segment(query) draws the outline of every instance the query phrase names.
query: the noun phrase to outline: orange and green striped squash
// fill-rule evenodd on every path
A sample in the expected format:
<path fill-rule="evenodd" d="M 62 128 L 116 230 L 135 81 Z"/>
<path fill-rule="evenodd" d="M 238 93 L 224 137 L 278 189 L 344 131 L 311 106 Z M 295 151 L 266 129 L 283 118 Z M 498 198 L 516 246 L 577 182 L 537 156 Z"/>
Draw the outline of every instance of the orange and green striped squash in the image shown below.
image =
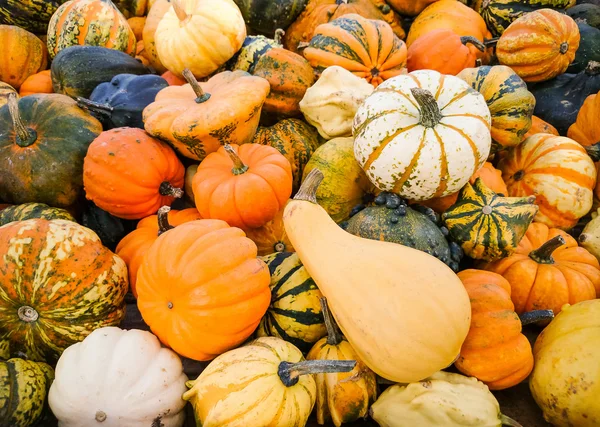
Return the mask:
<path fill-rule="evenodd" d="M 61 219 L 75 221 L 74 217 L 67 210 L 60 208 L 54 208 L 42 203 L 24 203 L 24 204 L 9 206 L 4 209 L 0 210 L 0 226 L 5 225 L 11 222 L 39 218 L 48 220 L 57 219 Z"/>
<path fill-rule="evenodd" d="M 54 58 L 60 51 L 68 47 L 78 45 L 100 46 L 122 51 L 133 56 L 136 51 L 136 38 L 126 19 L 111 0 L 71 0 L 64 4 L 54 13 L 49 24 L 47 38 L 47 44 L 50 57 Z"/>
<path fill-rule="evenodd" d="M 67 347 L 82 340 L 90 333 L 97 328 L 119 324 L 125 313 L 124 297 L 128 289 L 127 268 L 123 260 L 104 247 L 94 232 L 72 221 L 32 219 L 8 224 L 0 228 L 0 251 L 3 255 L 3 261 L 0 267 L 0 341 L 8 341 L 11 354 L 37 361 L 55 362 Z"/>

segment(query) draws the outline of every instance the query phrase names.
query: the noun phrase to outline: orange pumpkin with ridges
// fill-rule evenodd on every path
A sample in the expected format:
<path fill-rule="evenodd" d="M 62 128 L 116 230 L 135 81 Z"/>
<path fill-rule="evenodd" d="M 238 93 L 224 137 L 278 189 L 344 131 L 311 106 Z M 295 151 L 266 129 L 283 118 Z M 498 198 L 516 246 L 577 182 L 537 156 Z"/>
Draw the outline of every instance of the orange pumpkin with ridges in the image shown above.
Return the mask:
<path fill-rule="evenodd" d="M 47 49 L 43 42 L 33 34 L 25 30 L 15 26 L 9 25 L 0 25 L 0 44 L 2 51 L 2 59 L 0 62 L 0 81 L 11 85 L 14 89 L 19 90 L 22 83 L 30 76 L 46 69 L 47 65 Z"/>
<path fill-rule="evenodd" d="M 20 96 L 26 96 L 34 94 L 43 93 L 49 94 L 50 93 L 54 93 L 52 83 L 50 70 L 45 70 L 30 76 L 25 80 L 21 86 L 19 93 Z"/>

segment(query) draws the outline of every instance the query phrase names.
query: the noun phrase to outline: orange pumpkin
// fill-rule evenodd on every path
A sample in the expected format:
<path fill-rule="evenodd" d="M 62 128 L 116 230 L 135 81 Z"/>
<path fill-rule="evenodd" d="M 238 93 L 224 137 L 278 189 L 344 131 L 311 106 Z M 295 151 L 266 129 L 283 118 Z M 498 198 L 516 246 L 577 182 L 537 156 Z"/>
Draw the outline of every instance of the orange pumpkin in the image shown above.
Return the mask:
<path fill-rule="evenodd" d="M 313 37 L 303 53 L 313 67 L 320 71 L 330 66 L 338 65 L 365 79 L 375 87 L 388 79 L 406 72 L 407 49 L 405 43 L 394 34 L 391 26 L 383 21 L 366 19 L 357 14 L 348 14 L 326 24 L 319 25 L 315 30 Z M 340 46 L 348 46 L 341 50 Z"/>
<path fill-rule="evenodd" d="M 198 167 L 192 183 L 196 207 L 203 217 L 223 220 L 232 226 L 244 229 L 261 227 L 273 219 L 284 206 L 292 192 L 292 174 L 290 162 L 275 148 L 258 144 L 247 144 L 240 146 L 227 144 L 216 152 L 209 155 Z"/>
<path fill-rule="evenodd" d="M 158 57 L 156 46 L 155 35 L 159 22 L 170 8 L 171 7 L 170 0 L 157 0 L 151 7 L 145 21 L 142 35 L 145 47 L 146 58 L 147 58 L 151 66 L 159 73 L 165 73 L 167 70 Z"/>
<path fill-rule="evenodd" d="M 27 78 L 23 83 L 20 88 L 19 93 L 21 97 L 40 93 L 54 93 L 52 83 L 50 70 L 45 70 L 38 73 L 32 75 Z"/>
<path fill-rule="evenodd" d="M 253 333 L 269 306 L 271 298 L 269 269 L 264 262 L 258 259 L 256 246 L 240 229 L 228 226 L 224 221 L 204 219 L 185 223 L 159 236 L 146 253 L 137 277 L 138 307 L 144 320 L 161 342 L 181 355 L 196 360 L 209 360 L 220 354 L 241 344 Z"/>
<path fill-rule="evenodd" d="M 470 36 L 460 36 L 449 29 L 438 29 L 427 33 L 417 39 L 408 49 L 407 67 L 409 72 L 417 70 L 426 69 L 435 70 L 443 74 L 455 75 L 461 72 L 463 69 L 475 67 L 478 52 L 483 52 L 485 49 L 485 45 L 474 37 Z"/>
<path fill-rule="evenodd" d="M 409 16 L 416 16 L 420 14 L 426 7 L 439 0 L 387 0 L 387 3 L 397 12 L 402 15 Z"/>
<path fill-rule="evenodd" d="M 549 227 L 541 223 L 532 223 L 514 254 L 506 258 L 483 265 L 485 269 L 502 275 L 511 285 L 511 297 L 517 313 L 541 309 L 551 309 L 556 315 L 564 304 L 573 304 L 600 296 L 600 266 L 598 260 L 584 248 L 579 247 L 575 239 L 560 229 Z"/>
<path fill-rule="evenodd" d="M 174 199 L 183 195 L 184 174 L 185 169 L 171 148 L 167 145 L 147 135 L 141 128 L 116 128 L 103 133 L 91 143 L 84 161 L 83 178 L 86 197 L 102 209 L 117 217 L 127 219 L 139 219 L 156 213 L 161 206 L 170 206 Z"/>
<path fill-rule="evenodd" d="M 146 17 L 140 17 L 136 16 L 136 17 L 129 18 L 127 21 L 136 38 L 138 42 L 143 40 L 143 30 L 145 25 Z"/>
<path fill-rule="evenodd" d="M 192 221 L 202 219 L 198 211 L 193 208 L 185 209 L 180 211 L 172 210 L 167 206 L 163 206 L 158 210 L 158 214 L 149 216 L 139 221 L 137 228 L 122 239 L 116 247 L 116 254 L 124 260 L 128 268 L 130 288 L 134 296 L 137 298 L 137 291 L 136 287 L 138 270 L 147 251 L 160 235 L 176 226 Z"/>
<path fill-rule="evenodd" d="M 253 76 L 243 71 L 226 71 L 215 75 L 204 83 L 198 83 L 189 70 L 185 70 L 184 74 L 189 84 L 181 86 L 171 86 L 159 91 L 153 103 L 144 108 L 143 117 L 146 132 L 167 141 L 183 156 L 196 160 L 203 160 L 206 156 L 225 144 L 243 144 L 251 141 L 259 122 L 261 110 L 270 90 L 269 82 L 260 77 Z"/>
<path fill-rule="evenodd" d="M 524 139 L 528 138 L 528 137 L 538 133 L 545 133 L 554 135 L 559 136 L 559 134 L 555 127 L 536 116 L 532 116 L 532 125 L 529 131 L 525 134 Z M 575 139 L 570 136 L 570 138 Z"/>
<path fill-rule="evenodd" d="M 2 51 L 0 63 L 0 81 L 8 84 L 18 91 L 23 82 L 30 76 L 46 69 L 47 65 L 47 49 L 43 42 L 33 34 L 25 30 L 15 26 L 7 25 L 0 25 L 0 44 Z"/>
<path fill-rule="evenodd" d="M 160 76 L 165 79 L 170 86 L 181 86 L 186 84 L 187 82 L 183 79 L 177 76 L 171 72 L 170 71 L 166 71 Z M 146 54 L 147 56 L 148 51 L 149 50 L 145 49 Z"/>
<path fill-rule="evenodd" d="M 287 235 L 283 222 L 283 214 L 285 207 L 285 205 L 276 215 L 273 219 L 263 226 L 259 228 L 249 229 L 246 231 L 247 237 L 251 239 L 257 246 L 259 256 L 264 256 L 282 252 L 295 252 L 295 250 Z M 289 199 L 285 204 L 289 203 Z"/>

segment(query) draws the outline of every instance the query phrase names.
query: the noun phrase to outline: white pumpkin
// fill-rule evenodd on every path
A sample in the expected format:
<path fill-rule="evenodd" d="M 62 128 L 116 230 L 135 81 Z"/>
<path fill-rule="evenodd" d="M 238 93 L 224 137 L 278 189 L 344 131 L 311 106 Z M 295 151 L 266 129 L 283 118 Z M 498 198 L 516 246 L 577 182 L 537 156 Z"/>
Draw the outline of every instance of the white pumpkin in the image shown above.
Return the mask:
<path fill-rule="evenodd" d="M 152 425 L 167 427 L 179 427 L 183 425 L 185 416 L 184 409 L 186 403 L 181 396 L 187 389 L 185 385 L 187 379 L 179 356 L 170 349 L 162 348 L 158 339 L 149 332 L 138 330 L 122 330 L 116 327 L 105 327 L 96 330 L 82 341 L 67 348 L 58 361 L 55 372 L 55 379 L 49 391 L 49 406 L 59 422 L 59 427 L 148 427 Z"/>
<path fill-rule="evenodd" d="M 373 184 L 381 190 L 395 192 L 408 199 L 420 201 L 451 194 L 460 190 L 484 163 L 488 157 L 491 145 L 491 116 L 484 97 L 459 78 L 429 70 L 420 70 L 392 78 L 379 85 L 358 109 L 353 125 L 355 157 Z"/>

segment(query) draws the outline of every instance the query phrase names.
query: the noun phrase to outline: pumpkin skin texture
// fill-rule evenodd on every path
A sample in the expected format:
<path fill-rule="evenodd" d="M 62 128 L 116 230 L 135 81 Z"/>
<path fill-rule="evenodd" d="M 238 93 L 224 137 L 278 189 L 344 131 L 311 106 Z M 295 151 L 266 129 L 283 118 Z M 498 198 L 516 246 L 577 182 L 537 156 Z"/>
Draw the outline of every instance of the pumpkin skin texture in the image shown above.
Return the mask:
<path fill-rule="evenodd" d="M 322 295 L 314 282 L 306 271 L 297 255 L 289 252 L 279 252 L 260 258 L 268 265 L 271 276 L 271 303 L 256 332 L 258 337 L 271 336 L 277 337 L 291 343 L 303 352 L 308 352 L 315 343 L 327 334 L 321 307 L 319 301 Z"/>
<path fill-rule="evenodd" d="M 25 30 L 38 34 L 46 34 L 47 28 L 52 15 L 61 4 L 67 0 L 24 0 L 20 1 L 0 0 L 0 24 L 15 25 Z"/>
<path fill-rule="evenodd" d="M 256 258 L 257 252 L 256 246 L 240 229 L 228 226 L 224 221 L 204 219 L 185 223 L 159 236 L 149 249 L 138 271 L 137 279 L 138 305 L 144 320 L 161 342 L 183 356 L 196 360 L 210 360 L 222 353 L 241 344 L 253 333 L 269 306 L 271 295 L 269 288 L 270 278 L 269 271 L 264 262 Z"/>
<path fill-rule="evenodd" d="M 271 36 L 275 34 L 277 29 L 287 29 L 295 20 L 305 7 L 307 0 L 280 0 L 276 1 L 270 0 L 234 0 L 241 12 L 248 27 L 257 32 Z"/>
<path fill-rule="evenodd" d="M 572 61 L 579 46 L 580 37 L 577 25 L 572 18 L 551 9 L 541 9 L 524 15 L 513 22 L 503 33 L 496 46 L 496 54 L 501 64 L 509 66 L 526 82 L 539 82 L 549 80 L 565 72 Z"/>
<path fill-rule="evenodd" d="M 182 76 L 184 69 L 189 68 L 196 78 L 206 77 L 215 71 L 229 60 L 241 47 L 246 37 L 246 27 L 240 11 L 233 0 L 172 0 L 171 5 L 158 24 L 154 37 L 156 49 L 161 62 L 167 69 L 178 76 Z M 206 26 L 206 22 L 211 22 L 210 26 Z"/>
<path fill-rule="evenodd" d="M 515 197 L 536 196 L 536 203 L 540 208 L 534 220 L 551 226 L 566 229 L 573 227 L 579 219 L 588 213 L 592 207 L 594 189 L 596 182 L 596 169 L 593 162 L 580 144 L 568 138 L 555 136 L 550 134 L 537 134 L 528 138 L 520 145 L 509 150 L 499 163 L 498 168 L 502 171 L 510 196 Z"/>
<path fill-rule="evenodd" d="M 263 226 L 258 228 L 250 229 L 246 230 L 246 234 L 257 246 L 259 256 L 267 256 L 275 253 L 288 252 L 295 252 L 295 251 L 287 236 L 283 222 L 283 213 L 285 205 L 276 215 L 273 219 Z M 289 203 L 289 199 L 285 204 Z"/>
<path fill-rule="evenodd" d="M 495 151 L 520 144 L 524 139 L 525 135 L 531 126 L 531 120 L 536 103 L 535 99 L 532 93 L 528 91 L 526 83 L 509 67 L 498 65 L 465 69 L 457 76 L 468 83 L 472 87 L 483 95 L 490 111 L 492 123 L 491 131 L 492 143 L 492 151 Z"/>
<path fill-rule="evenodd" d="M 160 207 L 166 205 L 170 206 L 174 199 L 182 196 L 185 170 L 183 166 L 169 146 L 147 135 L 143 130 L 135 128 L 119 128 L 104 132 L 91 143 L 84 161 L 84 186 L 87 199 L 92 201 L 100 208 L 119 218 L 128 219 L 139 219 L 156 213 Z"/>
<path fill-rule="evenodd" d="M 0 108 L 8 103 L 8 99 L 11 94 L 14 94 L 18 97 L 19 96 L 17 92 L 13 87 L 6 83 L 0 81 Z"/>
<path fill-rule="evenodd" d="M 590 146 L 600 142 L 600 126 L 598 126 L 598 117 L 600 117 L 600 95 L 595 94 L 587 97 L 578 113 L 576 122 L 568 128 L 567 136 L 584 146 Z"/>
<path fill-rule="evenodd" d="M 75 221 L 72 215 L 66 210 L 59 208 L 54 208 L 41 203 L 27 203 L 19 205 L 10 206 L 0 211 L 0 226 L 16 221 L 22 221 L 30 219 L 40 218 L 48 220 L 59 219 Z"/>
<path fill-rule="evenodd" d="M 144 109 L 143 116 L 146 131 L 153 136 L 167 141 L 183 156 L 196 160 L 202 160 L 209 154 L 216 151 L 224 144 L 244 144 L 250 142 L 258 126 L 261 110 L 270 90 L 269 82 L 261 77 L 252 76 L 242 71 L 226 71 L 217 74 L 204 83 L 200 83 L 190 80 L 193 85 L 171 86 L 162 90 L 158 93 L 154 102 Z"/>
<path fill-rule="evenodd" d="M 89 145 L 102 131 L 101 123 L 78 108 L 75 102 L 67 96 L 55 94 L 41 94 L 28 96 L 18 100 L 14 116 L 20 118 L 19 130 L 15 131 L 8 104 L 0 109 L 0 199 L 16 204 L 32 202 L 44 203 L 56 207 L 66 207 L 72 205 L 81 194 L 82 184 L 83 161 Z M 56 152 L 57 143 L 61 148 Z"/>
<path fill-rule="evenodd" d="M 582 301 L 596 298 L 597 293 L 600 294 L 600 267 L 597 259 L 585 249 L 577 246 L 577 241 L 560 229 L 550 228 L 540 223 L 532 223 L 514 254 L 506 258 L 484 265 L 484 269 L 501 275 L 511 283 L 511 298 L 518 314 L 539 309 L 551 309 L 555 315 L 559 313 L 564 304 L 572 304 Z"/>
<path fill-rule="evenodd" d="M 156 30 L 160 21 L 165 14 L 171 7 L 170 0 L 157 0 L 150 9 L 144 25 L 143 34 L 143 38 L 145 51 L 145 55 L 152 67 L 160 74 L 166 73 L 167 69 L 160 60 L 156 47 L 156 41 L 155 36 Z"/>
<path fill-rule="evenodd" d="M 477 170 L 482 167 L 489 154 L 491 145 L 490 130 L 491 116 L 484 97 L 459 78 L 440 74 L 432 70 L 419 70 L 403 76 L 399 76 L 379 86 L 358 109 L 353 126 L 355 157 L 373 184 L 379 189 L 396 193 L 403 197 L 417 201 L 448 195 L 460 190 Z"/>
<path fill-rule="evenodd" d="M 2 51 L 3 57 L 0 63 L 0 81 L 12 86 L 14 89 L 18 90 L 23 82 L 30 76 L 46 69 L 47 65 L 47 51 L 42 41 L 33 34 L 21 28 L 10 25 L 0 25 L 0 46 L 2 46 Z"/>
<path fill-rule="evenodd" d="M 406 66 L 407 52 L 405 43 L 394 34 L 390 25 L 383 21 L 366 19 L 357 14 L 349 14 L 317 27 L 309 44 L 303 51 L 304 56 L 317 71 L 322 71 L 329 66 L 338 65 L 365 79 L 375 87 L 388 79 L 403 73 Z M 346 49 L 340 49 L 341 44 L 349 47 Z M 373 45 L 377 39 L 379 43 L 377 46 Z"/>
<path fill-rule="evenodd" d="M 5 264 L 0 270 L 0 317 L 2 321 L 0 329 L 0 340 L 9 340 L 11 354 L 23 354 L 30 360 L 53 363 L 68 346 L 80 341 L 95 329 L 103 326 L 116 325 L 123 319 L 125 312 L 124 298 L 128 288 L 126 264 L 120 258 L 104 247 L 94 232 L 71 221 L 57 220 L 32 219 L 8 224 L 0 228 L 0 250 L 4 255 Z M 81 273 L 81 265 L 86 266 L 85 272 Z"/>
<path fill-rule="evenodd" d="M 27 78 L 23 83 L 20 88 L 19 95 L 24 96 L 41 93 L 53 93 L 53 90 L 50 70 L 45 70 L 38 73 L 32 75 Z"/>
<path fill-rule="evenodd" d="M 68 427 L 99 425 L 110 427 L 145 427 L 153 424 L 168 427 L 183 427 L 185 415 L 185 403 L 180 397 L 186 389 L 185 384 L 188 379 L 184 373 L 180 357 L 172 351 L 161 346 L 159 340 L 149 332 L 135 329 L 123 330 L 116 327 L 104 327 L 95 331 L 84 340 L 68 348 L 60 358 L 56 367 L 56 377 L 49 391 L 49 405 L 61 426 Z"/>
<path fill-rule="evenodd" d="M 54 376 L 54 371 L 48 364 L 41 362 L 34 362 L 18 358 L 14 358 L 6 361 L 0 360 L 0 400 L 1 404 L 0 417 L 3 426 L 18 427 L 28 427 L 35 424 L 42 414 L 45 404 L 47 394 Z"/>
<path fill-rule="evenodd" d="M 552 134 L 556 136 L 560 136 L 558 132 L 552 125 L 548 123 L 536 116 L 532 116 L 532 125 L 528 132 L 524 135 L 524 139 L 529 137 L 538 133 L 543 133 Z M 568 135 L 569 138 L 574 139 L 573 137 Z"/>
<path fill-rule="evenodd" d="M 279 151 L 272 147 L 256 144 L 245 144 L 241 146 L 234 145 L 222 147 L 216 152 L 209 155 L 199 166 L 192 182 L 197 209 L 203 217 L 223 220 L 232 226 L 244 229 L 261 227 L 273 219 L 283 207 L 291 195 L 293 178 L 290 163 Z"/>
<path fill-rule="evenodd" d="M 585 427 L 591 427 L 600 423 L 600 411 L 597 404 L 597 396 L 600 391 L 597 379 L 600 375 L 597 359 L 600 342 L 599 326 L 600 312 L 600 299 L 578 303 L 567 307 L 544 329 L 535 342 L 534 348 L 535 366 L 529 383 L 531 392 L 536 402 L 544 412 L 544 418 L 553 425 L 560 426 L 575 425 Z"/>

